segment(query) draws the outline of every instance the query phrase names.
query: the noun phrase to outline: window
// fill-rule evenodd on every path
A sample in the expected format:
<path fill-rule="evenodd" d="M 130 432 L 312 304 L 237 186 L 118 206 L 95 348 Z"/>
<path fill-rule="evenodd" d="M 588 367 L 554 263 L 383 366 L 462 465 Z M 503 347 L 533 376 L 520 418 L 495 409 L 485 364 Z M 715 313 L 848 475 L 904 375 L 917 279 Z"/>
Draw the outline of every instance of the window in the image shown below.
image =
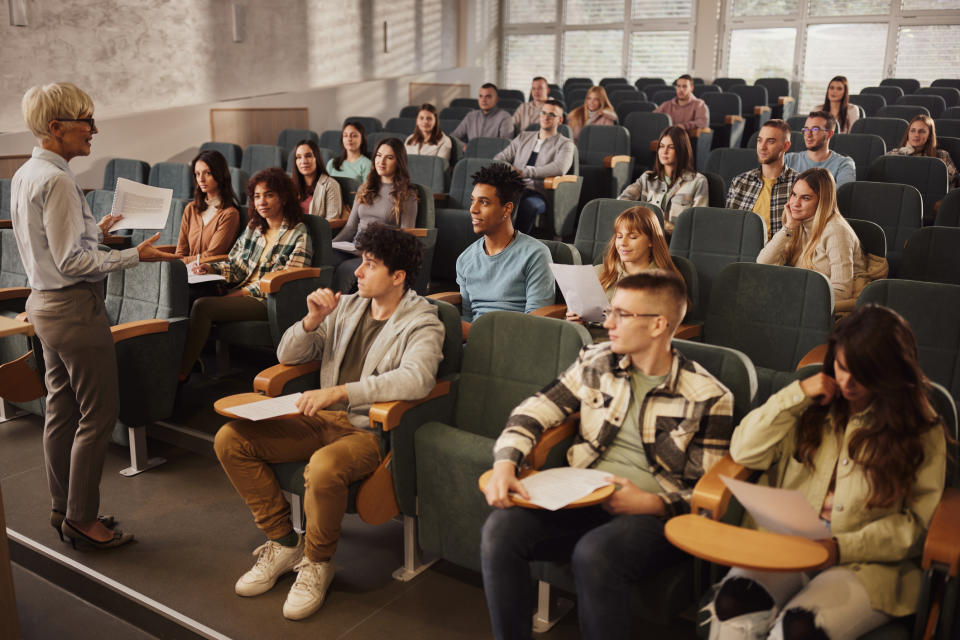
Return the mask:
<path fill-rule="evenodd" d="M 737 17 L 744 16 L 769 16 L 792 15 L 799 13 L 799 4 L 800 0 L 732 0 L 733 15 Z"/>
<path fill-rule="evenodd" d="M 796 33 L 796 28 L 766 28 L 764 29 L 737 29 L 732 32 L 727 77 L 744 78 L 748 84 L 753 84 L 758 77 L 777 77 L 788 78 L 792 77 Z"/>
<path fill-rule="evenodd" d="M 520 1 L 510 1 L 506 3 L 507 7 L 506 20 L 508 24 L 536 23 L 553 22 L 557 19 L 556 14 L 557 4 L 556 0 L 524 0 Z"/>
<path fill-rule="evenodd" d="M 567 24 L 586 25 L 622 22 L 624 15 L 624 0 L 567 0 L 565 19 Z"/>
<path fill-rule="evenodd" d="M 602 77 L 622 76 L 622 46 L 623 32 L 619 30 L 585 30 L 583 31 L 567 31 L 564 36 L 563 47 L 563 69 L 564 77 L 590 77 L 597 83 Z"/>
<path fill-rule="evenodd" d="M 845 16 L 868 15 L 884 15 L 889 14 L 890 0 L 811 0 L 809 10 L 811 16 Z"/>
<path fill-rule="evenodd" d="M 920 81 L 922 86 L 928 86 L 934 79 L 946 77 L 956 77 L 956 73 L 960 66 L 960 50 L 957 45 L 960 40 L 960 25 L 948 25 L 920 26 L 913 27 L 905 26 L 899 29 L 896 63 L 896 77 L 905 78 L 914 78 Z"/>
<path fill-rule="evenodd" d="M 544 61 L 551 61 L 555 55 L 555 49 L 556 35 L 509 35 L 505 40 L 504 59 L 513 61 L 507 67 L 506 71 L 504 88 L 520 89 L 527 94 L 532 78 L 539 75 L 545 75 L 549 77 L 550 69 L 544 69 Z"/>
<path fill-rule="evenodd" d="M 662 18 L 692 18 L 693 4 L 691 0 L 635 0 L 632 4 L 632 16 L 634 20 L 640 20 Z"/>
<path fill-rule="evenodd" d="M 814 106 L 821 104 L 831 77 L 843 74 L 847 79 L 851 94 L 858 93 L 864 86 L 877 86 L 884 76 L 883 71 L 887 32 L 887 25 L 883 23 L 855 24 L 826 24 L 808 26 L 803 66 L 804 72 L 799 95 L 797 112 L 801 114 L 812 110 Z"/>
<path fill-rule="evenodd" d="M 640 77 L 662 77 L 669 84 L 678 76 L 689 72 L 690 31 L 659 31 L 657 32 L 638 32 L 631 34 L 630 51 L 629 78 L 634 79 Z"/>

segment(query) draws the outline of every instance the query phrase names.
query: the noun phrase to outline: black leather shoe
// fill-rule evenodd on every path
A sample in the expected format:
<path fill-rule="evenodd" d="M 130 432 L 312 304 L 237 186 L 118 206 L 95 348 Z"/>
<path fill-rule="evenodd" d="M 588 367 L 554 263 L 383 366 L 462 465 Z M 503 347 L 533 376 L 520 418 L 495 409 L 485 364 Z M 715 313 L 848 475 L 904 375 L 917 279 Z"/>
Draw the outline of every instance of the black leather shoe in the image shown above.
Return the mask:
<path fill-rule="evenodd" d="M 64 541 L 64 537 L 61 531 L 61 526 L 65 518 L 65 513 L 54 509 L 52 509 L 50 519 L 51 526 L 56 530 L 62 542 Z M 118 521 L 112 516 L 98 516 L 97 518 L 99 522 L 109 529 L 114 529 Z"/>
<path fill-rule="evenodd" d="M 113 536 L 110 540 L 104 541 L 95 540 L 73 526 L 65 519 L 61 525 L 61 529 L 62 535 L 70 539 L 72 547 L 76 549 L 78 540 L 96 550 L 102 550 L 120 546 L 128 543 L 134 540 L 134 535 L 130 533 L 125 533 L 119 530 L 113 530 Z"/>

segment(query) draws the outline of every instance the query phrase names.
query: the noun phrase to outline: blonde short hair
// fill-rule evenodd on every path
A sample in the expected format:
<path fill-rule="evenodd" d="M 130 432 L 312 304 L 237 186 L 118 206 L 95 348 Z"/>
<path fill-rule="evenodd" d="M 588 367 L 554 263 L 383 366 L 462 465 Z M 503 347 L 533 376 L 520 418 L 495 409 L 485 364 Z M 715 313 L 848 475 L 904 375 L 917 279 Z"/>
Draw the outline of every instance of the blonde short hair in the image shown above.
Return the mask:
<path fill-rule="evenodd" d="M 82 90 L 70 83 L 53 83 L 42 86 L 36 86 L 29 89 L 25 94 L 21 103 L 21 107 L 24 119 L 31 132 L 39 139 L 46 139 L 50 137 L 49 128 L 49 123 L 54 120 L 61 119 L 70 119 L 92 116 L 94 107 L 92 99 Z"/>

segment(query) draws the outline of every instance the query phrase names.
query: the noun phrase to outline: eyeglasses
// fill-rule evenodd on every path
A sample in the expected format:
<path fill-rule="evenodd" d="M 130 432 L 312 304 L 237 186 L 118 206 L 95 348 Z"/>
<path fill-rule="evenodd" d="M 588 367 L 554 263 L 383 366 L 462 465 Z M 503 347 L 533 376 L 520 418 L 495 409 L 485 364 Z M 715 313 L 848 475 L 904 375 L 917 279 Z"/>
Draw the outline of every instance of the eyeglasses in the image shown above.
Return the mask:
<path fill-rule="evenodd" d="M 801 130 L 803 134 L 813 133 L 814 134 L 827 131 L 827 129 L 816 126 L 812 127 L 805 127 Z"/>
<path fill-rule="evenodd" d="M 95 127 L 95 120 L 92 116 L 88 118 L 76 118 L 72 119 L 64 118 L 56 118 L 55 120 L 63 122 L 83 122 L 89 125 L 89 126 L 92 131 Z"/>
<path fill-rule="evenodd" d="M 546 117 L 550 119 L 558 118 L 560 114 L 552 113 L 554 112 L 540 111 L 540 116 Z"/>
<path fill-rule="evenodd" d="M 663 314 L 653 313 L 629 313 L 617 308 L 609 308 L 611 309 L 606 309 L 602 312 L 605 319 L 611 319 L 615 322 L 620 322 L 620 320 L 643 317 L 657 317 Z"/>

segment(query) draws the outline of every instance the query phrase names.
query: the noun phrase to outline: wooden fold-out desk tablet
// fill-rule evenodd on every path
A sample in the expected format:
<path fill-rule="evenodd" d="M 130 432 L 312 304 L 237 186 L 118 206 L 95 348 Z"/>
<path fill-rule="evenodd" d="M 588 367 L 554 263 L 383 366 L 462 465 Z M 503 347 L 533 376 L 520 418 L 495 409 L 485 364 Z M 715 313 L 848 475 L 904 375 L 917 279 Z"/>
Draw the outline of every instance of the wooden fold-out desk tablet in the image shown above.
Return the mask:
<path fill-rule="evenodd" d="M 234 407 L 272 399 L 268 396 L 254 392 L 249 392 L 229 396 L 221 398 L 214 403 L 214 409 L 216 413 L 225 417 L 237 419 L 245 419 L 230 410 Z M 280 419 L 296 417 L 302 414 L 298 412 L 277 416 L 273 419 Z"/>
<path fill-rule="evenodd" d="M 612 495 L 615 490 L 615 485 L 611 484 L 599 488 L 595 490 L 590 494 L 563 507 L 565 509 L 579 508 L 597 505 L 603 503 Z M 514 504 L 521 507 L 535 509 L 542 509 L 542 507 L 531 503 L 516 494 L 511 494 L 511 498 Z M 494 469 L 489 469 L 482 474 L 478 480 L 478 484 L 481 491 L 484 491 L 486 486 L 492 475 Z M 519 477 L 522 479 L 537 473 L 535 470 L 527 469 L 519 472 Z"/>

